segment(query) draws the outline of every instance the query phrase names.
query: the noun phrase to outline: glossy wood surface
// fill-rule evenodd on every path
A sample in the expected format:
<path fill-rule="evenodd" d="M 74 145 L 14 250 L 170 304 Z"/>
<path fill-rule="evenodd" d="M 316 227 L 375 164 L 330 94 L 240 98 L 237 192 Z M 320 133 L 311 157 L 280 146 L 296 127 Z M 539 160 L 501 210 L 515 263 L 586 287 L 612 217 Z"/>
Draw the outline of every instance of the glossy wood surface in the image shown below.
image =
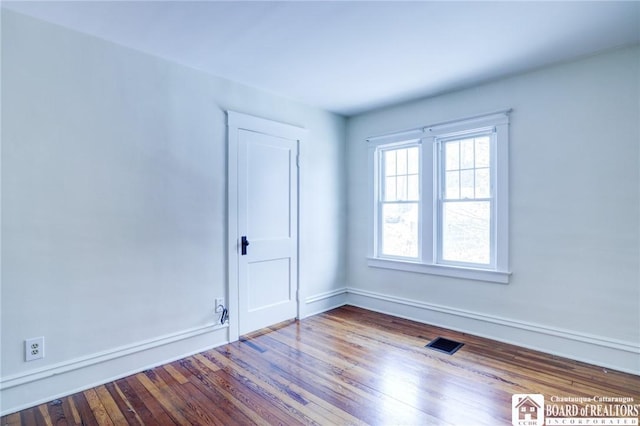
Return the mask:
<path fill-rule="evenodd" d="M 1 418 L 0 425 L 275 425 L 313 424 L 318 425 L 387 425 L 398 424 L 421 425 L 511 425 L 512 394 L 542 393 L 547 398 L 554 396 L 578 397 L 595 395 L 628 397 L 640 404 L 640 377 L 613 371 L 473 336 L 346 306 L 300 321 L 284 323 L 247 336 L 237 342 Z M 464 346 L 452 356 L 427 349 L 423 346 L 438 335 L 462 342 Z"/>

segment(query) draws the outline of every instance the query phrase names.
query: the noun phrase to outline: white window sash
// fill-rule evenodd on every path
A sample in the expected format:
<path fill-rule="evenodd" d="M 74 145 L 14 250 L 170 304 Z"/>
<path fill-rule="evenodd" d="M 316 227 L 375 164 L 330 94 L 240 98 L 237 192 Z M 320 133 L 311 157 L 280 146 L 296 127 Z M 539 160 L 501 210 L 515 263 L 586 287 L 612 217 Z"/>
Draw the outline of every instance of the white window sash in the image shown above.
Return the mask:
<path fill-rule="evenodd" d="M 498 151 L 496 126 L 477 129 L 467 129 L 453 133 L 448 133 L 442 137 L 434 137 L 433 142 L 435 146 L 436 155 L 434 163 L 434 178 L 436 190 L 436 201 L 433 213 L 434 217 L 436 241 L 434 242 L 435 250 L 434 264 L 492 270 L 496 270 L 497 236 L 495 204 L 495 192 L 500 190 L 497 184 L 495 170 L 497 166 L 496 155 Z M 444 207 L 445 203 L 457 202 L 461 203 L 489 201 L 490 215 L 490 258 L 488 264 L 483 264 L 446 260 L 443 255 L 444 237 L 443 233 L 444 223 Z M 489 166 L 491 193 L 489 198 L 476 198 L 453 200 L 446 200 L 445 195 L 445 189 L 444 185 L 446 172 L 444 152 L 444 143 L 477 137 L 490 136 L 490 162 Z"/>
<path fill-rule="evenodd" d="M 377 258 L 386 259 L 393 259 L 413 261 L 420 261 L 422 258 L 422 220 L 418 220 L 418 231 L 417 235 L 418 241 L 418 253 L 416 258 L 383 254 L 382 249 L 382 207 L 386 204 L 401 204 L 406 203 L 413 204 L 417 204 L 420 216 L 423 209 L 422 204 L 422 194 L 420 194 L 420 199 L 416 201 L 385 201 L 382 183 L 384 172 L 382 164 L 383 160 L 383 153 L 386 151 L 414 147 L 418 147 L 421 151 L 421 140 L 415 138 L 398 141 L 395 137 L 390 143 L 388 139 L 380 139 L 370 147 L 370 156 L 373 155 L 373 159 L 369 162 L 374 164 L 374 187 L 370 193 L 375 194 L 373 202 L 374 206 L 374 236 L 372 256 Z M 422 163 L 420 163 L 418 172 L 419 176 L 419 186 L 423 187 L 422 180 L 423 176 Z M 415 136 L 415 132 L 410 135 Z"/>

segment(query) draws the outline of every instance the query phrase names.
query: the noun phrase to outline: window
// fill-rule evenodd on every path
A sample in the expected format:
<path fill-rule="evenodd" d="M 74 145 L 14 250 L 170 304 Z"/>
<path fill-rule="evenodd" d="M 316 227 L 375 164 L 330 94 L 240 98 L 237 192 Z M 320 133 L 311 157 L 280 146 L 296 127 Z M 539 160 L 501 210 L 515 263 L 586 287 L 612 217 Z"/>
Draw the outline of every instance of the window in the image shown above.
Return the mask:
<path fill-rule="evenodd" d="M 440 158 L 438 158 L 440 185 L 438 205 L 438 228 L 441 233 L 438 256 L 438 263 L 447 264 L 476 265 L 483 267 L 493 264 L 491 255 L 496 252 L 492 245 L 491 231 L 492 227 L 491 219 L 493 207 L 490 162 L 492 133 L 484 132 L 470 137 L 438 141 Z"/>
<path fill-rule="evenodd" d="M 379 206 L 379 218 L 380 240 L 379 252 L 384 256 L 414 259 L 419 259 L 419 228 L 420 194 L 419 146 L 416 142 L 398 147 L 383 147 L 379 154 L 380 163 Z"/>
<path fill-rule="evenodd" d="M 371 249 L 369 256 L 369 266 L 505 283 L 508 279 L 508 111 L 504 111 L 368 139 L 370 146 L 371 175 L 373 203 Z"/>

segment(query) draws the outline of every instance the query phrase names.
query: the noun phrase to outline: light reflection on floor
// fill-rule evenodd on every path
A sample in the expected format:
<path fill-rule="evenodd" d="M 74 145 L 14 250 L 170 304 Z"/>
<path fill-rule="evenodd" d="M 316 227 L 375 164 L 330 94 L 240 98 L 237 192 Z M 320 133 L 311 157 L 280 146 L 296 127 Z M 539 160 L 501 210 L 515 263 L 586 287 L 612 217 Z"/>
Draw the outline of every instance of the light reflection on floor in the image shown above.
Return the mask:
<path fill-rule="evenodd" d="M 401 365 L 396 358 L 391 357 L 385 360 L 379 380 L 380 389 L 384 396 L 381 407 L 384 417 L 385 423 L 394 424 L 431 424 L 424 421 L 434 420 L 441 425 L 444 418 L 445 424 L 458 425 L 493 425 L 504 416 L 506 406 L 495 406 L 500 399 L 494 394 L 493 390 L 475 386 L 471 387 L 474 382 L 467 377 L 451 376 L 451 380 L 442 380 L 441 372 L 432 374 L 424 365 Z M 456 406 L 467 407 L 466 411 L 451 409 Z M 468 410 L 469 406 L 478 410 Z M 503 403 L 509 404 L 508 400 Z"/>
<path fill-rule="evenodd" d="M 385 363 L 381 369 L 382 373 L 380 379 L 380 389 L 383 394 L 381 410 L 385 421 L 396 424 L 420 424 L 425 421 L 425 417 L 416 418 L 411 415 L 417 411 L 413 409 L 407 409 L 407 406 L 417 408 L 423 405 L 420 401 L 421 393 L 421 385 L 422 375 L 416 374 L 412 369 L 399 364 L 396 358 L 385 359 Z"/>

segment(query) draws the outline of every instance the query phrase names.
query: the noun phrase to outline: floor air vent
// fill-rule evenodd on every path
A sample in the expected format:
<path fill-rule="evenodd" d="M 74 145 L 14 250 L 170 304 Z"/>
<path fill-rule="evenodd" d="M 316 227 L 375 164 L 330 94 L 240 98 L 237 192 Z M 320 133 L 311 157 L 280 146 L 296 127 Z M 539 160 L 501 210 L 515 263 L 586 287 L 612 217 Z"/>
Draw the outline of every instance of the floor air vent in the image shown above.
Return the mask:
<path fill-rule="evenodd" d="M 465 344 L 458 342 L 441 337 L 437 337 L 427 344 L 425 347 L 445 353 L 451 355 L 461 348 Z"/>

